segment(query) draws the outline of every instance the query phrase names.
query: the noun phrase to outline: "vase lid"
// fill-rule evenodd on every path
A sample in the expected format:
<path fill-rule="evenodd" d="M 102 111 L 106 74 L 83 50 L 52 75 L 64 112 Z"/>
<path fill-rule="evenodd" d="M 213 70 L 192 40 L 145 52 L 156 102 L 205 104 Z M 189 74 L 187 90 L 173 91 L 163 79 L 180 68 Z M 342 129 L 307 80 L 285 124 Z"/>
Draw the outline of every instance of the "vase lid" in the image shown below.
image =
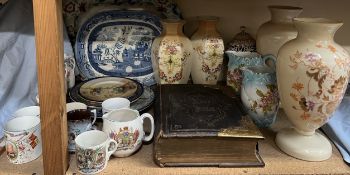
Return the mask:
<path fill-rule="evenodd" d="M 229 42 L 227 51 L 244 52 L 256 52 L 256 42 L 255 40 L 249 33 L 245 32 L 246 27 L 245 26 L 241 26 L 240 28 L 241 32 L 235 35 L 233 39 Z"/>

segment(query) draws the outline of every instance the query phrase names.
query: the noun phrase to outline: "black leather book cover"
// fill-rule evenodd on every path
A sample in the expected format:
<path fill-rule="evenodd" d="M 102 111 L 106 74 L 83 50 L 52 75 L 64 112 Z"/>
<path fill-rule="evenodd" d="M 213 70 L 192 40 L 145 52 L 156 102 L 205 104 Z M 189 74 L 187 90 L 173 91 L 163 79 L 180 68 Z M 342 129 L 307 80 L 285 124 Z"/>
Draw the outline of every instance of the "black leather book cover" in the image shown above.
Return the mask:
<path fill-rule="evenodd" d="M 233 131 L 232 133 L 232 137 L 239 137 L 239 130 L 242 130 L 243 135 L 246 136 L 251 132 L 251 137 L 262 137 L 262 135 L 249 118 L 247 118 L 242 110 L 240 102 L 238 98 L 234 94 L 229 87 L 219 86 L 198 85 L 188 84 L 183 84 L 179 85 L 161 85 L 158 90 L 156 104 L 155 108 L 156 120 L 158 120 L 159 128 L 162 132 L 163 137 L 182 137 L 205 136 L 219 136 L 223 134 L 222 132 L 224 129 Z M 248 132 L 247 130 L 252 130 Z"/>

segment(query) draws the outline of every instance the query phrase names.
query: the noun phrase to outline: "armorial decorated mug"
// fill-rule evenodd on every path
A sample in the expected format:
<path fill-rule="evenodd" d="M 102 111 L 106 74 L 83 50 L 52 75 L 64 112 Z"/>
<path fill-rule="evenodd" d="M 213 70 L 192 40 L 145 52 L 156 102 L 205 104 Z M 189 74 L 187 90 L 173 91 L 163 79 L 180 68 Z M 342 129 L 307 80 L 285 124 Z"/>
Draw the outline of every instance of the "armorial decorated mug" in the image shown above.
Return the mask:
<path fill-rule="evenodd" d="M 6 150 L 7 156 L 10 162 L 16 164 L 21 164 L 29 162 L 35 160 L 42 154 L 41 133 L 40 118 L 36 116 L 21 116 L 12 119 L 7 122 L 4 127 L 4 131 L 6 144 Z"/>
<path fill-rule="evenodd" d="M 109 138 L 107 134 L 101 131 L 97 130 L 87 131 L 82 133 L 75 138 L 76 156 L 76 161 L 79 172 L 83 174 L 95 174 L 101 172 L 107 165 L 109 159 L 112 154 L 117 148 L 117 144 L 114 140 Z"/>

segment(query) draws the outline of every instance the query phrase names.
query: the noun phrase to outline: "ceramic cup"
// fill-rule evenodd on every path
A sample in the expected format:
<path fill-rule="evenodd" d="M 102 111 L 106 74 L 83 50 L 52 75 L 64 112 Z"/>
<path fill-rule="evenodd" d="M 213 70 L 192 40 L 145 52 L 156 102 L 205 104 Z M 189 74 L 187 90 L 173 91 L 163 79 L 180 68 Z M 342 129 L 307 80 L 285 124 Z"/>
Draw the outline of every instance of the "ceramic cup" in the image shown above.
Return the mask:
<path fill-rule="evenodd" d="M 83 174 L 93 174 L 101 172 L 107 165 L 107 163 L 112 153 L 116 151 L 117 147 L 117 142 L 114 140 L 109 138 L 107 134 L 101 131 L 95 130 L 87 131 L 79 135 L 75 138 L 76 148 L 76 161 L 79 172 Z"/>
<path fill-rule="evenodd" d="M 96 120 L 97 115 L 96 114 L 96 110 L 88 110 L 86 105 L 82 103 L 77 102 L 73 102 L 71 103 L 67 103 L 67 113 L 68 133 L 68 149 L 71 153 L 75 151 L 75 141 L 76 136 L 83 132 L 88 131 L 92 129 L 96 129 L 93 126 Z M 93 115 L 93 121 L 90 120 Z"/>
<path fill-rule="evenodd" d="M 33 116 L 40 117 L 40 107 L 38 106 L 30 106 L 22 108 L 21 108 L 14 113 L 13 116 L 14 117 L 29 116 Z"/>
<path fill-rule="evenodd" d="M 154 131 L 154 120 L 152 116 L 147 113 L 140 115 L 138 111 L 130 109 L 124 108 L 122 109 L 114 110 L 104 115 L 103 116 L 103 131 L 108 134 L 110 138 L 114 139 L 118 144 L 117 151 L 113 155 L 117 157 L 125 157 L 130 155 L 140 148 L 142 141 L 149 141 L 152 139 Z M 151 122 L 151 130 L 150 134 L 146 137 L 144 132 L 143 123 L 145 118 L 148 118 Z"/>
<path fill-rule="evenodd" d="M 117 97 L 118 98 L 110 98 L 102 102 L 102 110 L 103 114 L 105 114 L 113 110 L 117 109 L 126 108 L 130 108 L 130 102 L 129 100 L 125 98 L 121 98 Z"/>
<path fill-rule="evenodd" d="M 6 149 L 7 156 L 10 162 L 16 164 L 21 164 L 29 162 L 36 159 L 41 155 L 42 151 L 41 139 L 40 124 L 40 118 L 33 116 L 20 116 L 22 117 L 17 117 L 10 120 L 5 124 L 4 129 Z"/>

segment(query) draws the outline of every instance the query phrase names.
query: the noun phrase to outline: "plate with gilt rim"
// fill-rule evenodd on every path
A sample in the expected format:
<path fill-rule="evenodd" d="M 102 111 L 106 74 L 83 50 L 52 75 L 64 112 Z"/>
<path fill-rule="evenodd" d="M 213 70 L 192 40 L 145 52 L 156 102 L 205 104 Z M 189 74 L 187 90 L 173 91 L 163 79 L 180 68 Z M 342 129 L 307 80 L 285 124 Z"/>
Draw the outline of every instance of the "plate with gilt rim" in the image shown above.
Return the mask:
<path fill-rule="evenodd" d="M 90 80 L 82 82 L 72 88 L 69 93 L 70 98 L 74 101 L 84 103 L 89 106 L 95 106 L 100 107 L 103 101 L 109 98 L 120 97 L 127 98 L 130 102 L 134 102 L 142 95 L 144 90 L 143 85 L 135 80 L 130 79 L 126 78 L 116 77 L 100 77 L 102 78 L 97 78 Z"/>

